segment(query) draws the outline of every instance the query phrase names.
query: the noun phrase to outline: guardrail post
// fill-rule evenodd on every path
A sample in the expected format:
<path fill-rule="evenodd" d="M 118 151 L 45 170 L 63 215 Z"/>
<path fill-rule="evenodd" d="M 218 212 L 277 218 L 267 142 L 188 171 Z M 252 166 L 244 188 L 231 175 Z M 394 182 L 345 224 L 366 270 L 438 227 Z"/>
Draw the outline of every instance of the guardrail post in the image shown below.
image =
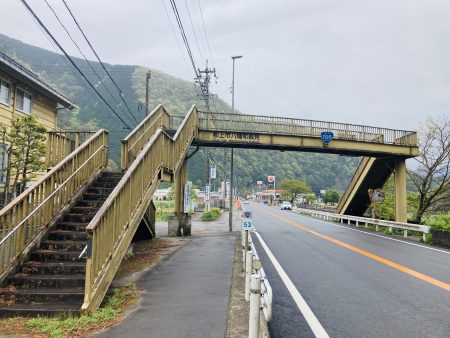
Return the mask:
<path fill-rule="evenodd" d="M 406 238 L 408 237 L 408 230 L 404 230 L 403 233 L 403 237 Z"/>
<path fill-rule="evenodd" d="M 248 301 L 250 300 L 250 281 L 252 273 L 252 267 L 253 253 L 251 250 L 246 252 L 245 271 L 245 300 Z"/>
<path fill-rule="evenodd" d="M 244 233 L 243 254 L 243 265 L 242 270 L 243 274 L 245 274 L 246 264 L 246 254 L 249 249 L 249 234 L 248 230 L 245 230 Z"/>
<path fill-rule="evenodd" d="M 258 338 L 259 336 L 260 309 L 261 282 L 259 275 L 253 274 L 251 277 L 251 285 L 250 294 L 251 292 L 250 301 L 249 327 L 249 338 Z"/>

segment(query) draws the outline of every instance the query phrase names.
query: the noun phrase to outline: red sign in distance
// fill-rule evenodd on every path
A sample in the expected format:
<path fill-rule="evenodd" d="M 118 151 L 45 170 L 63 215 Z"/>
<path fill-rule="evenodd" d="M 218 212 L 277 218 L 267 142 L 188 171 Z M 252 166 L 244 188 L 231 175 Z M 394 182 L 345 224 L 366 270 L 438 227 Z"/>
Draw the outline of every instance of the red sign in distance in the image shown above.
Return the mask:
<path fill-rule="evenodd" d="M 268 181 L 269 183 L 273 183 L 275 180 L 275 176 L 268 176 Z"/>

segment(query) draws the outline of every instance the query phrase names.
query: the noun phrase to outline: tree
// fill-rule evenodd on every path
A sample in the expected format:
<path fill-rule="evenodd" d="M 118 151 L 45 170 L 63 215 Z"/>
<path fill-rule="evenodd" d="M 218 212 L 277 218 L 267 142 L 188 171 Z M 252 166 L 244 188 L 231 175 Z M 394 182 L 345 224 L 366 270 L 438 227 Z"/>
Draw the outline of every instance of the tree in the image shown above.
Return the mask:
<path fill-rule="evenodd" d="M 450 173 L 450 121 L 448 117 L 444 116 L 434 119 L 428 118 L 424 126 L 419 134 L 419 144 L 420 154 L 415 159 L 417 166 L 407 172 L 418 191 L 418 207 L 414 219 L 415 222 L 421 223 L 423 215 L 427 210 L 436 209 L 441 201 L 449 198 L 450 192 L 450 183 L 449 179 Z"/>
<path fill-rule="evenodd" d="M 22 117 L 16 118 L 11 121 L 11 127 L 8 131 L 4 126 L 1 130 L 2 140 L 5 144 L 9 144 L 8 153 L 8 164 L 6 169 L 7 185 L 9 184 L 11 176 L 14 175 L 12 187 L 15 188 L 19 182 L 20 186 L 20 192 L 24 191 L 26 187 L 26 183 L 31 179 L 34 173 L 44 169 L 45 144 L 46 138 L 45 134 L 46 130 L 42 125 L 38 123 L 33 115 L 27 115 Z M 8 188 L 5 188 L 5 195 L 8 195 Z"/>
<path fill-rule="evenodd" d="M 292 203 L 301 195 L 303 194 L 310 193 L 311 189 L 305 182 L 297 180 L 291 179 L 287 180 L 284 180 L 278 183 L 277 187 L 284 191 L 282 193 L 281 195 L 283 199 L 287 199 L 288 200 Z"/>
<path fill-rule="evenodd" d="M 323 202 L 327 204 L 329 203 L 334 204 L 338 203 L 339 201 L 340 196 L 338 191 L 334 189 L 327 189 L 325 193 L 322 198 Z"/>

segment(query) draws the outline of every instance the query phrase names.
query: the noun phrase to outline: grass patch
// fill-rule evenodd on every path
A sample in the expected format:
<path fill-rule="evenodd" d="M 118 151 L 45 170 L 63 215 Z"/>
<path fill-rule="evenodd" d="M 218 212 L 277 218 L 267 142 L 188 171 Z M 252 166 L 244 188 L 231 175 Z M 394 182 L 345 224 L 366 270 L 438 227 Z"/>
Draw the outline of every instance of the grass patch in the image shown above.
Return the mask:
<path fill-rule="evenodd" d="M 154 201 L 156 209 L 156 221 L 168 221 L 170 216 L 174 214 L 174 201 L 172 200 L 167 200 L 165 201 Z"/>
<path fill-rule="evenodd" d="M 218 208 L 210 208 L 212 209 L 208 212 L 203 213 L 203 214 L 201 218 L 202 221 L 212 221 L 217 219 L 220 215 L 220 209 Z"/>
<path fill-rule="evenodd" d="M 27 334 L 36 337 L 50 337 L 54 338 L 71 337 L 85 337 L 98 330 L 112 326 L 121 320 L 129 307 L 134 304 L 138 296 L 134 283 L 123 287 L 114 288 L 113 294 L 106 299 L 102 307 L 89 316 L 85 315 L 80 317 L 54 318 L 40 317 L 31 319 L 19 317 L 0 320 L 0 333 L 10 335 L 19 335 Z"/>

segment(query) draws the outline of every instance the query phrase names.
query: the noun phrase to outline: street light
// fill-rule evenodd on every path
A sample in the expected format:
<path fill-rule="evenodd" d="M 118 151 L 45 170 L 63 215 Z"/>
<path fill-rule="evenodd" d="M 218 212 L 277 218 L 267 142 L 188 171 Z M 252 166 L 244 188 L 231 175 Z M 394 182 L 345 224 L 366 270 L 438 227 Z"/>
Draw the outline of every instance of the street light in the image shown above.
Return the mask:
<path fill-rule="evenodd" d="M 238 56 L 233 56 L 231 57 L 233 62 L 232 61 L 233 66 L 232 75 L 232 113 L 234 113 L 234 84 L 235 66 L 235 60 L 244 57 L 240 55 Z"/>
<path fill-rule="evenodd" d="M 234 152 L 232 147 L 231 150 L 231 158 L 230 162 L 231 167 L 230 178 L 230 194 L 229 199 L 230 203 L 229 220 L 229 230 L 231 233 L 232 229 L 232 225 L 233 221 L 232 222 L 233 214 L 232 216 L 233 204 L 233 162 Z M 232 56 L 232 79 L 232 113 L 234 113 L 234 85 L 235 65 L 235 60 L 241 58 L 242 58 L 242 54 L 237 56 Z"/>

